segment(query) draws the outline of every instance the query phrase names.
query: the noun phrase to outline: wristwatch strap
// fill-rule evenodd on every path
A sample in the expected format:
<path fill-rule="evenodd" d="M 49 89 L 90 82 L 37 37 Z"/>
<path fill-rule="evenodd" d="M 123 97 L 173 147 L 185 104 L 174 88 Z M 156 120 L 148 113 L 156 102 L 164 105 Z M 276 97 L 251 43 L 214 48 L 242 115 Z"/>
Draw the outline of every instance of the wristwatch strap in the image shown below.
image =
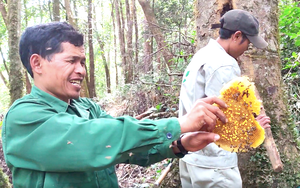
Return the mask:
<path fill-rule="evenodd" d="M 186 155 L 188 152 L 184 147 L 181 142 L 181 138 L 183 137 L 180 137 L 177 141 L 177 147 L 183 155 Z"/>

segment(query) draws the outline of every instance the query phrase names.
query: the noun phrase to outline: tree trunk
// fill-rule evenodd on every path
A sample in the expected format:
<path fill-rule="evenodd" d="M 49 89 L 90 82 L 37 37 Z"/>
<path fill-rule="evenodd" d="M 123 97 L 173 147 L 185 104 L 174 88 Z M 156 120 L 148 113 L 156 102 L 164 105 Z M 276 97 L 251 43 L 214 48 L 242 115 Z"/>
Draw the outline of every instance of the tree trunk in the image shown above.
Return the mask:
<path fill-rule="evenodd" d="M 116 75 L 116 85 L 117 87 L 119 83 L 118 80 L 119 80 L 118 76 L 118 72 L 117 57 L 117 48 L 116 43 L 117 45 L 116 38 L 117 40 L 116 31 L 115 21 L 114 10 L 114 5 L 115 1 L 114 3 L 115 0 L 111 2 L 112 7 L 111 14 L 113 25 L 113 29 L 114 45 L 114 62 L 116 74 L 115 77 Z"/>
<path fill-rule="evenodd" d="M 110 58 L 108 57 L 107 59 L 105 56 L 105 52 L 104 54 L 105 48 L 104 50 L 105 43 L 102 39 L 101 41 L 100 34 L 98 32 L 96 21 L 96 13 L 94 8 L 94 29 L 95 27 L 94 32 L 95 30 L 97 40 L 100 47 L 100 54 L 102 58 L 103 64 L 104 65 L 106 82 L 107 93 L 111 93 L 111 84 L 110 73 L 109 64 Z M 103 18 L 103 9 L 101 11 L 102 15 L 101 15 Z M 102 6 L 100 7 L 104 8 Z M 108 58 L 108 62 L 107 60 Z"/>
<path fill-rule="evenodd" d="M 31 93 L 31 89 L 32 87 L 29 79 L 28 74 L 26 69 L 24 69 L 25 79 L 26 90 L 26 94 L 30 94 Z"/>
<path fill-rule="evenodd" d="M 132 43 L 133 27 L 133 21 L 132 10 L 130 11 L 129 1 L 127 0 L 125 0 L 126 13 L 127 27 L 127 42 L 126 40 L 127 46 L 127 69 L 128 73 L 127 75 L 128 79 L 128 83 L 131 83 L 133 79 L 133 47 Z"/>
<path fill-rule="evenodd" d="M 165 38 L 162 32 L 156 19 L 153 11 L 150 5 L 150 2 L 146 0 L 138 0 L 142 8 L 150 29 L 155 39 L 158 46 L 158 51 L 161 51 L 166 64 L 170 67 L 172 65 L 172 61 L 173 55 L 169 50 L 168 48 L 168 44 L 166 43 Z"/>
<path fill-rule="evenodd" d="M 21 2 L 18 0 L 10 0 L 8 6 L 8 18 L 7 22 L 9 25 L 7 26 L 8 30 L 8 35 L 9 59 L 10 63 L 9 70 L 10 94 L 11 100 L 10 102 L 12 103 L 17 99 L 22 97 L 23 95 L 23 82 L 22 65 L 19 56 L 19 46 L 18 42 L 19 42 L 20 20 L 20 10 Z"/>
<path fill-rule="evenodd" d="M 60 0 L 53 0 L 53 20 L 56 21 L 60 21 Z"/>
<path fill-rule="evenodd" d="M 94 57 L 93 40 L 93 34 L 92 21 L 93 23 L 92 14 L 92 8 L 93 10 L 92 0 L 88 0 L 88 36 L 89 54 L 89 72 L 90 76 L 88 88 L 89 88 L 89 94 L 91 98 L 96 97 L 95 82 L 95 68 Z"/>
<path fill-rule="evenodd" d="M 73 14 L 71 8 L 70 4 L 70 0 L 64 0 L 66 12 L 67 14 L 67 19 L 70 24 L 74 27 L 77 28 L 77 26 L 74 20 Z"/>
<path fill-rule="evenodd" d="M 8 20 L 7 16 L 6 5 L 6 0 L 4 3 L 4 0 L 0 0 L 0 9 L 2 17 L 6 26 L 8 26 L 8 23 L 7 18 Z"/>
<path fill-rule="evenodd" d="M 122 12 L 120 6 L 121 3 L 120 0 L 115 0 L 115 4 L 116 18 L 118 30 L 119 41 L 121 57 L 122 61 L 122 65 L 126 84 L 129 83 L 128 80 L 127 63 L 129 62 L 127 62 L 125 45 L 124 30 L 124 26 L 123 28 L 124 22 L 124 18 L 122 23 L 121 21 L 122 17 Z"/>
<path fill-rule="evenodd" d="M 152 36 L 151 33 L 149 31 L 149 25 L 147 21 L 145 19 L 144 26 L 144 33 L 143 31 L 144 39 L 144 62 L 142 68 L 143 71 L 141 72 L 147 73 L 151 71 L 151 72 L 153 71 L 152 58 L 152 54 L 151 56 L 152 50 L 151 40 Z"/>
<path fill-rule="evenodd" d="M 260 21 L 260 35 L 264 36 L 269 45 L 266 50 L 252 49 L 248 50 L 241 58 L 241 67 L 243 74 L 248 76 L 253 79 L 262 99 L 267 115 L 271 117 L 272 131 L 280 154 L 285 165 L 283 173 L 276 173 L 273 171 L 265 149 L 263 146 L 251 152 L 239 154 L 239 166 L 243 182 L 243 187 L 247 188 L 264 187 L 295 187 L 297 181 L 299 181 L 299 151 L 296 147 L 295 141 L 290 127 L 288 127 L 289 122 L 287 105 L 285 101 L 281 76 L 281 64 L 279 56 L 278 25 L 278 2 L 263 0 L 258 3 L 254 0 L 243 1 L 217 0 L 213 1 L 197 0 L 195 3 L 195 11 L 197 38 L 197 50 L 208 43 L 209 38 L 216 38 L 218 35 L 218 30 L 211 30 L 211 24 L 219 23 L 220 17 L 226 12 L 231 9 L 243 9 L 252 13 Z"/>
<path fill-rule="evenodd" d="M 135 65 L 134 67 L 138 65 L 139 61 L 138 62 L 139 48 L 139 44 L 138 40 L 139 34 L 137 22 L 137 18 L 136 9 L 135 0 L 131 0 L 131 9 L 132 11 L 131 16 L 131 20 L 135 21 L 134 22 L 133 25 L 134 23 L 135 33 L 135 54 L 134 65 Z M 136 70 L 135 72 L 137 73 Z"/>

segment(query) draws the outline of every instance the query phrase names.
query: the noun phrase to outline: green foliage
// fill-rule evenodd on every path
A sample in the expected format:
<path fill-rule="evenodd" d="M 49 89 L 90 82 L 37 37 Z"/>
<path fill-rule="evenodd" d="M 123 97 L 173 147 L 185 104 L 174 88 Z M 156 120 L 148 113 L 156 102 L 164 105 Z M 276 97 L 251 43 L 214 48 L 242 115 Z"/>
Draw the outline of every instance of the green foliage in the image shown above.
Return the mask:
<path fill-rule="evenodd" d="M 299 114 L 300 102 L 299 88 L 300 86 L 300 70 L 299 66 L 300 44 L 300 21 L 299 19 L 300 15 L 300 11 L 299 2 L 293 2 L 286 0 L 281 2 L 280 6 L 279 29 L 281 38 L 280 43 L 281 49 L 282 69 L 282 73 L 286 87 L 286 92 L 288 96 L 289 112 L 290 110 L 291 117 L 294 123 L 297 124 L 294 129 L 296 130 L 295 136 L 299 138 L 300 124 L 299 126 L 300 118 Z"/>
<path fill-rule="evenodd" d="M 298 58 L 300 50 L 300 23 L 299 19 L 300 15 L 300 11 L 299 2 L 297 2 L 289 3 L 289 1 L 285 1 L 285 3 L 281 3 L 280 6 L 279 28 L 281 39 L 280 41 L 281 45 L 281 56 L 283 64 L 283 74 L 285 74 L 289 71 L 296 74 L 291 74 L 292 77 L 296 77 L 298 72 L 299 72 L 299 60 Z"/>

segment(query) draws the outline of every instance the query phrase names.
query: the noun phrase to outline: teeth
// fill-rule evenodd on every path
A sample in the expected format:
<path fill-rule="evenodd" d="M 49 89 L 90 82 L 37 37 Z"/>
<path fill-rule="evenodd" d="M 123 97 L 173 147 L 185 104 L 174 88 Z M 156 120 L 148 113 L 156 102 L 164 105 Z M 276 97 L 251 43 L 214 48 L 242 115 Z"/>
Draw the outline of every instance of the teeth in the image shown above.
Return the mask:
<path fill-rule="evenodd" d="M 78 80 L 73 80 L 69 82 L 73 83 L 71 84 L 76 84 L 80 85 L 80 81 Z"/>

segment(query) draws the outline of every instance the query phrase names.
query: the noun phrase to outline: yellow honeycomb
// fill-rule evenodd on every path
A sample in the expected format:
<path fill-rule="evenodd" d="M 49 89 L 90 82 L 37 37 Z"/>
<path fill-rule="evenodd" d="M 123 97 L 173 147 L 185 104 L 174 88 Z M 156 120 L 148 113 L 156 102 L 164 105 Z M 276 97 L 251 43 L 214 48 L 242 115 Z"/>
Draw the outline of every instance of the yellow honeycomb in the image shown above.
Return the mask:
<path fill-rule="evenodd" d="M 239 77 L 234 79 L 225 85 L 220 92 L 221 94 L 220 98 L 224 100 L 228 106 L 228 109 L 220 108 L 225 114 L 228 120 L 229 121 L 225 124 L 218 120 L 215 128 L 213 132 L 220 135 L 220 139 L 215 142 L 218 146 L 225 150 L 232 152 L 246 152 L 252 149 L 257 147 L 262 144 L 265 138 L 265 134 L 264 130 L 255 119 L 253 115 L 261 113 L 260 112 L 261 101 L 257 100 L 255 93 L 254 84 L 250 82 L 248 77 Z"/>

